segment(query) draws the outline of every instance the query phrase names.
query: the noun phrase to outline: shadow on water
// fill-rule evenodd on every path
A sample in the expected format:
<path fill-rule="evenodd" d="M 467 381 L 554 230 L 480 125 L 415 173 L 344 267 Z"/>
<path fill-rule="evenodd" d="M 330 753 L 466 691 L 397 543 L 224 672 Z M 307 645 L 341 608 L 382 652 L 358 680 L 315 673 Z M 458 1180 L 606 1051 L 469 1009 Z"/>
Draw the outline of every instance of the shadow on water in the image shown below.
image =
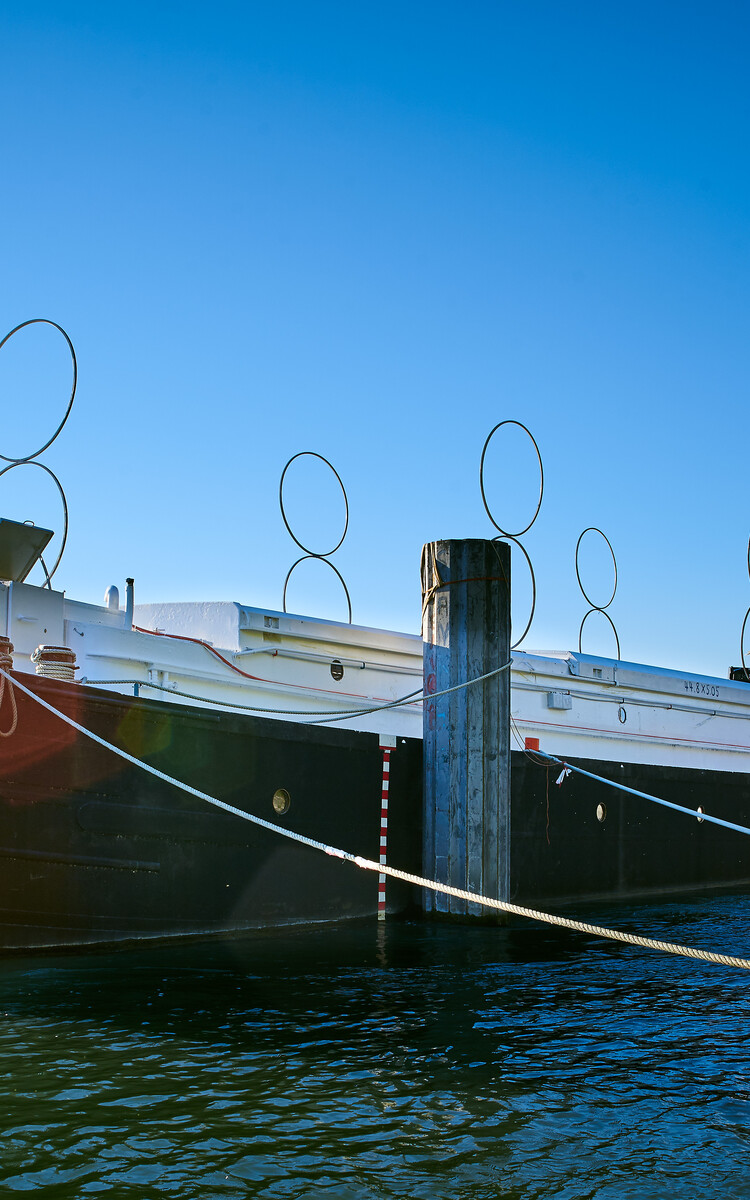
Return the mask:
<path fill-rule="evenodd" d="M 228 1004 L 232 1007 L 241 999 L 291 1011 L 305 1003 L 309 992 L 358 979 L 372 987 L 397 980 L 400 987 L 418 979 L 420 988 L 439 971 L 456 979 L 471 979 L 499 968 L 539 964 L 559 965 L 580 961 L 592 952 L 592 938 L 573 932 L 529 923 L 515 928 L 393 920 L 380 924 L 369 920 L 250 933 L 238 938 L 146 943 L 119 949 L 13 956 L 0 961 L 0 1004 L 21 1004 L 25 1012 L 50 1010 L 73 1017 L 85 1013 L 130 1019 L 139 1029 L 148 1015 L 150 1022 L 176 998 L 187 1015 L 219 1017 Z M 594 953 L 621 952 L 621 946 L 595 945 Z M 290 981 L 304 981 L 305 990 L 290 986 Z"/>
<path fill-rule="evenodd" d="M 239 938 L 148 944 L 119 950 L 9 958 L 0 962 L 0 1005 L 6 1017 L 12 1012 L 71 1020 L 86 1017 L 134 1031 L 183 1030 L 191 1036 L 211 1038 L 216 1031 L 243 1039 L 250 1024 L 264 1024 L 272 1038 L 280 1039 L 287 1020 L 339 1010 L 351 1028 L 365 1023 L 374 1006 L 385 1004 L 410 1012 L 437 1013 L 448 994 L 468 1013 L 480 1012 L 490 997 L 510 1011 L 527 1005 L 547 989 L 606 987 L 612 998 L 660 997 L 664 988 L 680 980 L 680 990 L 738 988 L 746 982 L 739 973 L 662 956 L 570 931 L 529 923 L 512 927 L 393 921 L 379 924 L 371 920 L 252 933 Z M 738 897 L 719 897 L 665 904 L 578 911 L 580 919 L 741 955 L 750 944 L 750 906 Z M 730 928 L 719 916 L 731 912 Z"/>
<path fill-rule="evenodd" d="M 71 1019 L 84 1016 L 116 1020 L 120 1028 L 171 1025 L 178 1013 L 194 1037 L 202 1029 L 208 1037 L 231 1016 L 245 1028 L 247 1013 L 293 1015 L 309 1011 L 313 996 L 323 1010 L 339 997 L 345 1004 L 346 1019 L 350 1022 L 363 1018 L 376 996 L 400 996 L 403 1004 L 430 1004 L 431 983 L 445 974 L 468 980 L 499 966 L 572 961 L 587 952 L 584 938 L 577 934 L 543 928 L 505 929 L 390 921 L 386 925 L 365 921 L 331 926 L 314 926 L 249 934 L 240 938 L 153 944 L 119 950 L 13 957 L 0 962 L 0 1004 L 6 1013 L 12 1007 L 25 1013 Z"/>
<path fill-rule="evenodd" d="M 736 1163 L 750 1127 L 750 1039 L 747 1034 L 748 976 L 536 925 L 507 928 L 388 921 L 290 929 L 219 942 L 170 944 L 104 953 L 6 959 L 0 966 L 0 1060 L 5 1071 L 7 1125 L 0 1180 L 7 1192 L 31 1190 L 72 1198 L 114 1189 L 117 1195 L 190 1197 L 237 1196 L 434 1197 L 715 1197 L 750 1193 L 750 1169 Z M 581 913 L 586 919 L 736 953 L 746 953 L 750 938 L 750 902 L 742 897 L 718 897 Z"/>

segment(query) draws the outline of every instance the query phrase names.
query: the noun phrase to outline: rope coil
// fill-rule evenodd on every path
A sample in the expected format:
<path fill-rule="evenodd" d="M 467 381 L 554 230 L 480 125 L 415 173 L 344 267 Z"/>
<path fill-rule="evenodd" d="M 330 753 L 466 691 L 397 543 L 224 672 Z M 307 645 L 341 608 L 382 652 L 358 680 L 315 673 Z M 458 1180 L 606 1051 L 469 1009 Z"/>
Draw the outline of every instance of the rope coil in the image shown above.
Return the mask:
<path fill-rule="evenodd" d="M 77 668 L 75 651 L 65 647 L 40 645 L 31 654 L 31 660 L 35 665 L 36 674 L 43 677 L 56 679 L 67 682 L 73 682 L 75 672 Z"/>
<path fill-rule="evenodd" d="M 7 673 L 13 669 L 13 655 L 14 646 L 8 637 L 0 636 L 0 711 L 2 708 L 6 684 L 7 683 L 12 715 L 10 728 L 6 731 L 0 730 L 0 737 L 5 738 L 12 736 L 17 727 L 17 707 L 13 689 L 13 681 Z"/>
<path fill-rule="evenodd" d="M 8 637 L 0 636 L 0 668 L 4 671 L 9 671 L 13 669 L 13 656 L 14 646 Z"/>

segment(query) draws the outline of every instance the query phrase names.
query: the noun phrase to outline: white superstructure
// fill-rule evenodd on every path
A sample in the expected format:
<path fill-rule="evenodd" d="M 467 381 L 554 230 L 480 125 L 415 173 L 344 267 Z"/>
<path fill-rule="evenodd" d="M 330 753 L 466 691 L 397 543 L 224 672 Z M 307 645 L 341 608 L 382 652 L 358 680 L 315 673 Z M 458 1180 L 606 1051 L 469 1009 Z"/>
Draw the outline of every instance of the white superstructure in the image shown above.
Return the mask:
<path fill-rule="evenodd" d="M 420 636 L 338 623 L 230 602 L 135 605 L 132 623 L 126 610 L 73 601 L 60 592 L 21 583 L 0 584 L 0 626 L 14 645 L 14 669 L 34 673 L 31 655 L 40 644 L 70 647 L 77 657 L 76 679 L 115 692 L 192 705 L 235 707 L 266 716 L 317 723 L 333 719 L 342 727 L 401 736 L 422 736 L 422 704 L 417 701 L 377 711 L 379 707 L 422 691 L 422 642 Z M 511 708 L 516 749 L 524 746 L 527 738 L 538 739 L 541 749 L 560 757 L 746 772 L 750 770 L 750 684 L 569 652 L 553 653 L 517 651 L 513 656 Z"/>
<path fill-rule="evenodd" d="M 516 652 L 512 677 L 512 717 L 521 739 L 538 738 L 542 749 L 556 756 L 714 770 L 750 772 L 750 684 L 569 652 L 554 654 Z"/>
<path fill-rule="evenodd" d="M 421 737 L 421 705 L 414 703 L 391 710 L 369 712 L 346 719 L 344 714 L 381 706 L 422 690 L 421 641 L 417 636 L 342 624 L 229 602 L 135 605 L 132 627 L 124 610 L 72 601 L 62 593 L 21 583 L 0 584 L 0 624 L 14 645 L 14 669 L 34 673 L 31 655 L 39 644 L 66 646 L 75 652 L 78 669 L 75 679 L 115 692 L 194 705 L 211 704 L 233 707 L 288 720 L 316 721 L 330 714 L 346 728 Z"/>

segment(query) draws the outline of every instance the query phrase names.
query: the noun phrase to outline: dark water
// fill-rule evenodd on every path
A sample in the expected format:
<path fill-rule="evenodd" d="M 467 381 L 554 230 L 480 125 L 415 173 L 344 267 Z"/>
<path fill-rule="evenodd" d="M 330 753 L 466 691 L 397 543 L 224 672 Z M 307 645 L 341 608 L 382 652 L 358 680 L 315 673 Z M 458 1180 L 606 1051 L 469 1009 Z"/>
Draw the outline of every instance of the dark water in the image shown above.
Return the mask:
<path fill-rule="evenodd" d="M 514 931 L 375 922 L 355 927 L 258 936 L 230 945 L 194 945 L 115 954 L 7 960 L 0 965 L 1 1056 L 3 1101 L 0 1190 L 56 1196 L 210 1197 L 430 1197 L 680 1198 L 750 1196 L 750 975 L 529 926 Z M 588 914 L 662 937 L 747 955 L 750 948 L 750 900 L 724 897 Z"/>

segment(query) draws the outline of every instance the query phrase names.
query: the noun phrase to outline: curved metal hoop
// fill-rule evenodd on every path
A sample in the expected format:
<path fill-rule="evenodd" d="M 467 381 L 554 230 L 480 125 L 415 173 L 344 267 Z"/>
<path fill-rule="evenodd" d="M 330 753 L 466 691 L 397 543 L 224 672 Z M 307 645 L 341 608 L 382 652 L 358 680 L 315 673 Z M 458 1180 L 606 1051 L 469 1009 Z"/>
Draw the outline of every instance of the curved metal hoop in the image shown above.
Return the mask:
<path fill-rule="evenodd" d="M 342 480 L 333 466 L 326 458 L 316 452 L 304 451 L 296 454 L 289 459 L 284 468 L 281 475 L 279 489 L 279 500 L 283 521 L 290 535 L 296 544 L 310 557 L 325 558 L 333 553 L 342 545 L 348 529 L 349 517 L 349 509 L 347 493 Z M 294 461 L 302 456 L 309 456 L 317 458 L 329 467 L 339 484 L 344 498 L 345 506 L 345 523 L 343 532 L 339 540 L 332 549 L 326 552 L 315 552 L 304 545 L 294 534 L 287 519 L 283 501 L 283 486 L 286 472 Z"/>
<path fill-rule="evenodd" d="M 72 342 L 66 331 L 54 321 L 44 318 L 34 318 L 21 323 L 8 333 L 0 342 L 0 350 L 20 330 L 34 324 L 47 324 L 58 330 L 64 337 L 70 351 L 73 367 L 73 379 L 71 393 L 67 408 L 60 423 L 54 433 L 42 447 L 30 455 L 18 457 L 11 457 L 0 454 L 0 459 L 12 464 L 19 464 L 32 461 L 40 456 L 56 439 L 62 430 L 70 414 L 77 389 L 77 360 Z"/>
<path fill-rule="evenodd" d="M 51 580 L 59 566 L 63 556 L 67 541 L 69 521 L 68 507 L 64 490 L 59 480 L 52 470 L 42 463 L 32 460 L 17 460 L 0 470 L 0 478 L 7 473 L 19 467 L 26 466 L 36 467 L 50 476 L 56 485 L 62 502 L 64 521 L 62 540 L 58 555 L 50 571 L 40 558 L 42 567 L 46 576 L 46 585 L 51 589 Z"/>
<path fill-rule="evenodd" d="M 584 597 L 593 609 L 600 611 L 607 609 L 614 599 L 616 593 L 618 578 L 617 563 L 614 551 L 611 544 L 606 536 L 601 530 L 596 527 L 587 527 L 580 535 L 576 546 L 575 557 L 575 567 L 578 583 Z M 610 598 L 604 605 L 597 605 L 586 592 L 581 579 L 579 568 L 579 550 L 581 542 L 586 533 L 591 531 L 599 533 L 606 543 L 610 551 L 612 557 L 614 569 L 614 584 Z"/>
<path fill-rule="evenodd" d="M 522 634 L 515 643 L 510 646 L 511 651 L 515 649 L 522 643 L 529 631 L 534 618 L 537 595 L 536 582 L 535 574 L 530 556 L 523 545 L 516 536 L 508 535 L 492 539 L 494 543 L 503 540 L 511 542 L 519 548 L 525 558 L 529 568 L 532 586 L 532 599 L 530 612 L 527 623 Z"/>
<path fill-rule="evenodd" d="M 744 672 L 746 681 L 750 683 L 750 667 L 748 667 L 748 663 L 745 652 L 745 634 L 750 616 L 750 608 L 747 609 L 742 625 L 740 639 L 740 650 L 741 662 Z M 747 558 L 748 574 L 750 577 L 750 537 L 748 543 Z"/>
<path fill-rule="evenodd" d="M 507 419 L 497 424 L 486 438 L 482 451 L 480 462 L 480 489 L 484 508 L 492 524 L 503 537 L 516 539 L 526 533 L 533 525 L 539 513 L 542 504 L 544 485 L 543 465 L 541 455 L 536 441 L 528 428 L 519 421 Z M 537 456 L 540 474 L 540 487 L 538 503 L 530 522 L 522 529 L 514 533 L 504 530 L 496 521 L 489 506 L 486 496 L 484 484 L 484 466 L 486 453 L 490 442 L 495 433 L 505 425 L 515 425 L 524 431 L 530 438 Z"/>
<path fill-rule="evenodd" d="M 617 648 L 617 658 L 619 662 L 621 655 L 619 639 L 615 625 L 608 613 L 603 608 L 592 607 L 585 615 L 581 623 L 579 630 L 579 653 L 582 653 L 582 634 L 585 623 L 589 616 L 595 613 L 600 613 L 609 623 L 614 634 Z"/>
<path fill-rule="evenodd" d="M 289 580 L 295 568 L 303 562 L 312 559 L 323 562 L 331 568 L 340 580 L 346 597 L 348 609 L 348 623 L 352 624 L 352 608 L 351 601 L 347 586 L 341 574 L 335 566 L 331 563 L 327 557 L 310 553 L 307 553 L 296 561 L 289 570 L 286 577 L 283 588 L 282 607 L 283 612 L 287 613 L 286 602 L 287 588 Z"/>

